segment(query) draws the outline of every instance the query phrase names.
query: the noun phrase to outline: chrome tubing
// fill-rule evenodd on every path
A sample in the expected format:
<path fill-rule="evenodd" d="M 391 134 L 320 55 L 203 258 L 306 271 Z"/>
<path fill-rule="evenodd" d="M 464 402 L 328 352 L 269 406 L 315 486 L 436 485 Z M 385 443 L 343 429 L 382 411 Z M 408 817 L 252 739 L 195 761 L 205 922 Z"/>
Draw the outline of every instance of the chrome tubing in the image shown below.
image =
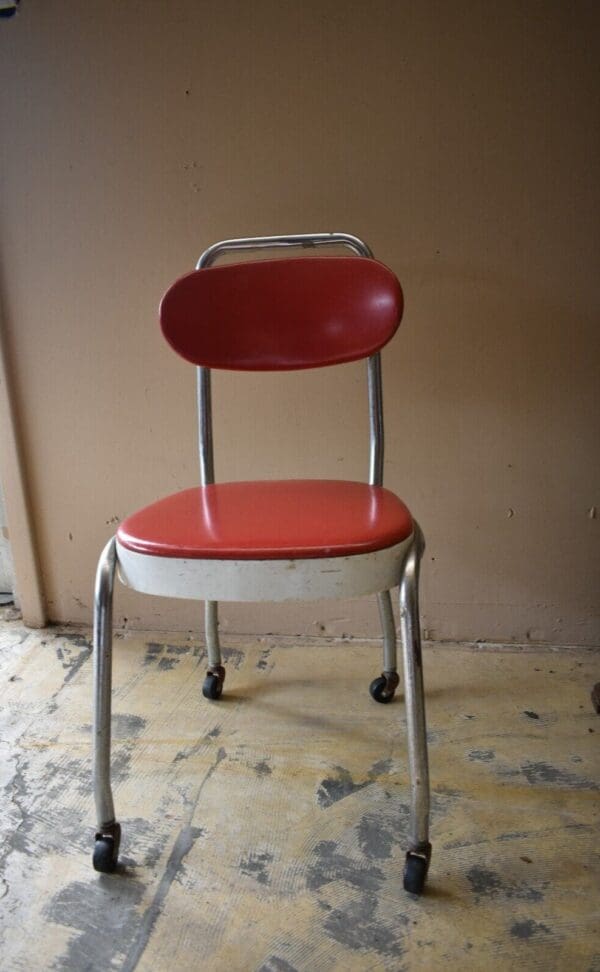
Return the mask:
<path fill-rule="evenodd" d="M 214 483 L 214 457 L 212 427 L 211 373 L 209 368 L 203 367 L 197 367 L 197 396 L 198 418 L 200 477 L 202 487 Z"/>
<path fill-rule="evenodd" d="M 420 561 L 424 550 L 424 538 L 419 526 L 415 521 L 413 539 L 405 562 L 400 585 L 400 620 L 404 666 L 404 693 L 405 697 L 411 793 L 410 850 L 422 853 L 428 847 L 429 833 L 429 813 L 430 805 L 428 760 L 420 630 L 418 589 Z"/>
<path fill-rule="evenodd" d="M 197 262 L 196 269 L 203 269 L 211 266 L 220 255 L 230 252 L 252 249 L 263 249 L 277 247 L 302 247 L 309 248 L 327 245 L 342 245 L 346 246 L 362 257 L 372 258 L 373 254 L 368 245 L 353 235 L 339 232 L 325 233 L 286 235 L 230 239 L 215 243 L 204 251 Z"/>
<path fill-rule="evenodd" d="M 369 484 L 379 486 L 383 485 L 384 451 L 384 433 L 381 365 L 381 352 L 377 352 L 368 359 L 368 389 L 369 411 L 369 434 L 370 442 L 369 465 Z"/>
<path fill-rule="evenodd" d="M 93 641 L 94 669 L 93 752 L 93 772 L 95 804 L 99 832 L 116 821 L 110 781 L 111 735 L 112 641 L 112 612 L 114 581 L 116 565 L 116 541 L 114 536 L 106 545 L 99 559 L 95 583 Z"/>
<path fill-rule="evenodd" d="M 205 601 L 205 639 L 207 651 L 209 669 L 222 665 L 221 653 L 218 629 L 218 601 Z"/>
<path fill-rule="evenodd" d="M 211 384 L 211 374 L 210 369 L 203 367 L 197 367 L 197 387 L 199 438 L 200 479 L 202 487 L 214 483 L 214 460 L 212 430 Z M 212 601 L 205 601 L 205 637 L 209 666 L 221 666 L 221 653 L 218 632 L 218 602 Z"/>
<path fill-rule="evenodd" d="M 380 620 L 383 632 L 383 666 L 385 674 L 397 671 L 397 653 L 395 623 L 392 606 L 390 590 L 377 593 Z"/>

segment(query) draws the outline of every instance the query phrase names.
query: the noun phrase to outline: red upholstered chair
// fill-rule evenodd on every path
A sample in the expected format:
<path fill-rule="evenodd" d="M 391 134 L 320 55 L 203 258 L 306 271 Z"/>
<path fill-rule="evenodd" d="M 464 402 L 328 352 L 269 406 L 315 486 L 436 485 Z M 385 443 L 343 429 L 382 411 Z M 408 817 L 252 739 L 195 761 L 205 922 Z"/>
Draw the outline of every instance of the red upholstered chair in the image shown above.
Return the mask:
<path fill-rule="evenodd" d="M 219 644 L 217 616 L 218 601 L 282 601 L 377 594 L 383 630 L 384 672 L 370 684 L 374 701 L 390 702 L 398 684 L 395 627 L 389 591 L 399 586 L 411 792 L 410 840 L 404 873 L 404 887 L 413 894 L 422 892 L 431 854 L 428 832 L 429 788 L 418 604 L 419 565 L 424 546 L 420 529 L 401 500 L 383 487 L 383 431 L 380 350 L 393 336 L 402 316 L 402 292 L 394 273 L 373 258 L 368 246 L 354 236 L 337 233 L 224 241 L 207 249 L 195 270 L 176 281 L 163 297 L 160 312 L 163 335 L 177 353 L 197 366 L 201 485 L 167 497 L 126 518 L 102 552 L 97 571 L 94 614 L 95 694 L 94 719 L 94 783 L 98 824 L 93 860 L 96 871 L 114 871 L 121 840 L 110 785 L 110 743 L 113 580 L 116 566 L 122 583 L 148 594 L 205 600 L 208 667 L 202 694 L 214 702 L 221 696 L 225 675 Z M 368 483 L 326 480 L 214 482 L 211 421 L 210 368 L 273 371 L 322 367 L 367 358 L 371 448 Z M 322 247 L 333 244 L 347 246 L 355 256 L 300 257 L 212 266 L 218 256 L 231 251 L 277 247 Z"/>

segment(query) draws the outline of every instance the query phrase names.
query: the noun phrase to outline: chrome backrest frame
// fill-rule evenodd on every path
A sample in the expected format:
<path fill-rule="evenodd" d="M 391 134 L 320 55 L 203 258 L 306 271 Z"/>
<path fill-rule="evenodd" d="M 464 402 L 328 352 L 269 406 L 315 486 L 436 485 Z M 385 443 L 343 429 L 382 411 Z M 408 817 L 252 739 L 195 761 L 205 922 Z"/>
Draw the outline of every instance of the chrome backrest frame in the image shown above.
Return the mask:
<path fill-rule="evenodd" d="M 313 248 L 330 245 L 342 245 L 354 251 L 358 256 L 373 259 L 373 253 L 366 243 L 353 235 L 339 232 L 244 238 L 225 240 L 212 245 L 202 253 L 196 265 L 197 270 L 207 269 L 222 255 L 237 251 L 286 247 Z M 381 363 L 380 352 L 368 357 L 368 385 L 370 445 L 369 454 L 369 484 L 380 486 L 383 482 L 384 438 Z M 197 391 L 200 481 L 203 486 L 214 483 L 214 457 L 212 425 L 211 373 L 209 368 L 198 366 L 197 371 Z"/>

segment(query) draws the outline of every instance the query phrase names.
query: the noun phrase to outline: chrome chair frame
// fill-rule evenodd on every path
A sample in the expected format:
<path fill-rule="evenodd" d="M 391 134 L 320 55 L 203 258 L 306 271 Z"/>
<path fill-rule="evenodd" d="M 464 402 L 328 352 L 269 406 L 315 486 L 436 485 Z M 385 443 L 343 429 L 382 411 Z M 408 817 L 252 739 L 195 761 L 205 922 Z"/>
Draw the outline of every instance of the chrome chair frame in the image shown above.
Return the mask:
<path fill-rule="evenodd" d="M 398 580 L 411 797 L 409 844 L 404 875 L 405 890 L 421 893 L 432 854 L 429 839 L 429 778 L 418 595 L 420 564 L 424 549 L 424 537 L 415 521 L 414 528 Z M 115 870 L 122 830 L 116 820 L 110 778 L 112 655 L 112 614 L 115 571 L 118 565 L 116 537 L 106 544 L 99 560 L 95 582 L 93 641 L 94 665 L 93 768 L 95 804 L 98 822 L 93 866 L 102 871 Z M 291 247 L 313 248 L 334 245 L 347 247 L 362 258 L 374 258 L 371 249 L 360 239 L 349 234 L 335 232 L 326 234 L 309 234 L 232 239 L 216 243 L 203 252 L 195 268 L 201 270 L 210 267 L 221 255 L 237 251 Z M 370 446 L 369 453 L 369 485 L 383 485 L 384 440 L 381 359 L 378 351 L 367 359 Z M 197 392 L 200 482 L 204 486 L 215 482 L 212 424 L 211 373 L 207 367 L 197 367 Z M 378 605 L 383 634 L 383 677 L 385 684 L 378 701 L 390 702 L 398 685 L 396 635 L 390 590 L 378 592 Z M 217 673 L 224 677 L 218 631 L 218 601 L 205 601 L 205 636 L 210 674 Z"/>

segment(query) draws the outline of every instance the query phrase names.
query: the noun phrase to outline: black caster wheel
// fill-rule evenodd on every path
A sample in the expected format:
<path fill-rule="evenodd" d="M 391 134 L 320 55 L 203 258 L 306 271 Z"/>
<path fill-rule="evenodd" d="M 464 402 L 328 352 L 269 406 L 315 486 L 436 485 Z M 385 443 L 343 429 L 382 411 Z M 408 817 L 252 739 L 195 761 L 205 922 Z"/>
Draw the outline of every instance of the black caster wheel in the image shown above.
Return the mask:
<path fill-rule="evenodd" d="M 221 697 L 223 689 L 223 680 L 217 674 L 208 674 L 203 683 L 202 692 L 204 697 L 211 700 L 217 700 Z"/>
<path fill-rule="evenodd" d="M 424 889 L 429 865 L 429 861 L 426 857 L 408 852 L 404 869 L 403 882 L 404 890 L 415 895 L 421 895 Z"/>
<path fill-rule="evenodd" d="M 378 702 L 384 704 L 391 702 L 394 696 L 396 688 L 399 683 L 399 679 L 397 673 L 391 673 L 387 675 L 383 674 L 372 681 L 369 687 L 369 691 L 373 699 Z"/>
<path fill-rule="evenodd" d="M 116 824 L 111 827 L 112 832 L 100 833 L 96 834 L 95 843 L 93 853 L 93 866 L 95 870 L 101 873 L 110 873 L 114 872 L 117 866 L 121 832 L 119 824 Z"/>

